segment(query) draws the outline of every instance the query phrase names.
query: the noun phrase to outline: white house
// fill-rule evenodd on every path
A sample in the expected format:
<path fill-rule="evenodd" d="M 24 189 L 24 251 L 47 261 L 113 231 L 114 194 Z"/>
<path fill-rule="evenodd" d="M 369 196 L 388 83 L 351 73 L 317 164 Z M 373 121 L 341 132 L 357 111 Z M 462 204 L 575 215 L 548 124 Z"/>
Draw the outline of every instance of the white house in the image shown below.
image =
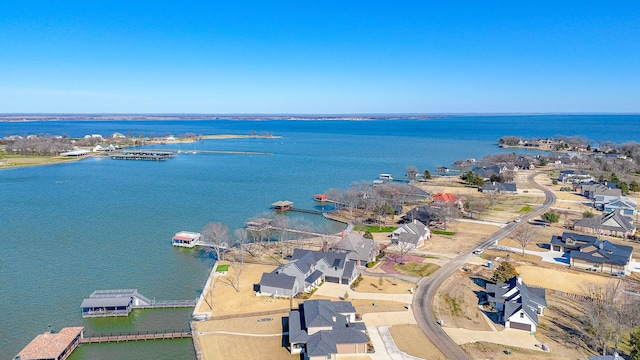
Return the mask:
<path fill-rule="evenodd" d="M 544 308 L 547 306 L 544 289 L 530 287 L 524 284 L 521 277 L 517 276 L 510 279 L 508 282 L 495 284 L 487 283 L 486 288 L 488 302 L 501 312 L 501 322 L 503 322 L 506 328 L 518 329 L 528 331 L 532 333 L 536 331 L 538 324 L 538 315 L 543 315 Z"/>
<path fill-rule="evenodd" d="M 403 225 L 391 233 L 392 242 L 398 243 L 401 242 L 409 242 L 417 248 L 423 245 L 425 241 L 429 239 L 431 235 L 430 229 L 426 225 L 419 221 L 414 219 L 412 222 Z"/>

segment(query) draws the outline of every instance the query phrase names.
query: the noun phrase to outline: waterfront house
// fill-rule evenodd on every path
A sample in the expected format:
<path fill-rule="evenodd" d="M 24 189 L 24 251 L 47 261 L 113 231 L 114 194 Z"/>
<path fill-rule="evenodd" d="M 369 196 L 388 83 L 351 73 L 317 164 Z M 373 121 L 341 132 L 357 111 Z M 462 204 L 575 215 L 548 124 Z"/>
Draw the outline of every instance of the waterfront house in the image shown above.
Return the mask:
<path fill-rule="evenodd" d="M 258 286 L 258 291 L 259 295 L 286 297 L 294 296 L 301 292 L 311 292 L 316 288 L 324 281 L 350 285 L 355 280 L 358 275 L 358 271 L 356 267 L 356 262 L 348 259 L 346 253 L 339 253 L 299 249 L 295 249 L 289 262 L 278 267 L 268 275 L 264 273 Z M 290 278 L 295 278 L 295 281 Z"/>
<path fill-rule="evenodd" d="M 331 246 L 330 250 L 334 252 L 347 254 L 347 259 L 350 260 L 355 261 L 357 266 L 363 266 L 370 262 L 374 261 L 379 252 L 378 247 L 373 240 L 364 238 L 363 236 L 355 232 L 351 232 Z"/>
<path fill-rule="evenodd" d="M 608 196 L 613 197 L 618 197 L 622 195 L 620 189 L 613 183 L 608 183 L 591 182 L 587 183 L 580 183 L 575 185 L 574 189 L 582 195 L 592 200 L 598 195 Z"/>
<path fill-rule="evenodd" d="M 629 246 L 617 245 L 605 240 L 600 240 L 595 236 L 584 235 L 566 232 L 559 236 L 553 236 L 551 240 L 551 248 L 555 251 L 562 251 L 569 254 L 571 267 L 598 272 L 607 272 L 613 274 L 620 272 L 630 273 L 629 264 L 633 261 L 632 256 L 633 247 Z"/>
<path fill-rule="evenodd" d="M 517 188 L 515 183 L 488 182 L 483 184 L 479 190 L 483 193 L 491 193 L 512 194 L 517 194 Z"/>
<path fill-rule="evenodd" d="M 441 221 L 441 215 L 439 212 L 439 210 L 429 205 L 415 207 L 407 212 L 401 219 L 402 222 L 413 222 L 415 219 L 425 224 L 429 224 L 430 225 L 437 222 Z"/>
<path fill-rule="evenodd" d="M 91 150 L 94 152 L 106 152 L 115 151 L 116 149 L 116 147 L 114 145 L 110 144 L 98 144 Z"/>
<path fill-rule="evenodd" d="M 392 232 L 391 237 L 392 242 L 396 243 L 400 246 L 406 248 L 406 246 L 412 246 L 416 248 L 423 246 L 426 240 L 431 237 L 431 231 L 426 225 L 418 220 L 414 219 L 412 222 L 404 224 L 400 227 Z"/>
<path fill-rule="evenodd" d="M 339 355 L 354 354 L 366 354 L 368 339 L 366 333 L 366 327 L 364 323 L 356 320 L 355 308 L 349 301 L 334 301 L 319 299 L 321 300 L 308 300 L 298 305 L 298 309 L 289 311 L 288 326 L 289 351 L 293 354 L 304 353 L 304 359 L 317 360 L 336 359 Z"/>
<path fill-rule="evenodd" d="M 56 333 L 49 331 L 38 335 L 25 347 L 19 352 L 15 359 L 26 360 L 62 360 L 67 359 L 78 345 L 83 337 L 83 331 L 84 327 L 65 327 Z"/>
<path fill-rule="evenodd" d="M 263 231 L 269 229 L 273 221 L 273 219 L 265 218 L 256 218 L 254 219 L 248 220 L 245 225 L 248 231 Z"/>
<path fill-rule="evenodd" d="M 544 289 L 530 287 L 524 284 L 520 276 L 517 276 L 504 283 L 493 284 L 488 282 L 486 285 L 487 301 L 498 310 L 500 311 L 500 322 L 508 328 L 528 331 L 532 333 L 535 332 L 539 323 L 538 316 L 543 315 L 543 311 L 547 306 Z"/>
<path fill-rule="evenodd" d="M 613 212 L 603 214 L 601 217 L 585 218 L 574 221 L 573 229 L 577 231 L 588 233 L 604 235 L 621 237 L 625 238 L 633 235 L 636 230 L 636 226 L 633 222 L 632 218 L 621 215 L 618 210 L 611 211 Z"/>

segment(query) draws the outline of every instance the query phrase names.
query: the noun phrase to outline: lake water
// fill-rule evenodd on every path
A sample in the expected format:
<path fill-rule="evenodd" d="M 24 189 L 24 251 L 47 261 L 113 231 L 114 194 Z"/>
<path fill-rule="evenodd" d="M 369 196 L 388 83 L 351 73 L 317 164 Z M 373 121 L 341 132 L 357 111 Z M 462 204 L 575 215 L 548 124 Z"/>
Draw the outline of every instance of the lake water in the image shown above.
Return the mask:
<path fill-rule="evenodd" d="M 267 211 L 274 200 L 292 200 L 298 207 L 313 208 L 312 194 L 335 188 L 346 189 L 355 181 L 372 181 L 380 172 L 402 176 L 408 164 L 421 170 L 450 165 L 457 160 L 506 151 L 497 147 L 497 139 L 503 136 L 550 137 L 561 135 L 581 135 L 593 141 L 606 140 L 620 143 L 640 140 L 640 116 L 572 115 L 550 116 L 472 116 L 417 120 L 335 121 L 248 121 L 220 120 L 186 121 L 61 121 L 0 123 L 0 136 L 38 134 L 81 136 L 88 134 L 156 134 L 248 134 L 252 130 L 273 132 L 274 138 L 212 140 L 171 146 L 183 150 L 210 150 L 262 152 L 270 155 L 181 154 L 164 162 L 119 161 L 106 158 L 92 158 L 73 163 L 0 171 L 0 282 L 1 296 L 0 358 L 11 358 L 35 336 L 51 325 L 54 330 L 67 326 L 84 325 L 88 332 L 110 332 L 155 329 L 185 329 L 188 325 L 189 309 L 136 311 L 127 318 L 82 320 L 79 308 L 83 298 L 96 289 L 136 288 L 147 297 L 159 299 L 192 299 L 198 295 L 215 259 L 203 251 L 172 248 L 170 237 L 179 230 L 199 231 L 208 222 L 222 221 L 232 230 L 243 226 L 247 219 Z M 190 339 L 122 344 L 88 345 L 74 352 L 73 359 L 195 359 Z M 342 225 L 307 215 L 319 231 L 339 231 Z"/>

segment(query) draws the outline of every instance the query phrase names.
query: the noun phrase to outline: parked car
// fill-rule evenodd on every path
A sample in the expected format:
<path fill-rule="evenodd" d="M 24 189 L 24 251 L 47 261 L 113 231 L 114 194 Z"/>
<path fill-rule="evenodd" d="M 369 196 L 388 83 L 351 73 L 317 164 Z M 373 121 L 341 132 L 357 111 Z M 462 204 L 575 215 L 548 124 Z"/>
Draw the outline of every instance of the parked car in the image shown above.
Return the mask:
<path fill-rule="evenodd" d="M 473 252 L 473 254 L 478 255 L 482 254 L 484 251 L 483 249 L 477 248 L 479 249 L 475 249 Z"/>
<path fill-rule="evenodd" d="M 620 271 L 612 273 L 613 276 L 618 277 L 624 277 L 625 275 L 624 271 Z"/>

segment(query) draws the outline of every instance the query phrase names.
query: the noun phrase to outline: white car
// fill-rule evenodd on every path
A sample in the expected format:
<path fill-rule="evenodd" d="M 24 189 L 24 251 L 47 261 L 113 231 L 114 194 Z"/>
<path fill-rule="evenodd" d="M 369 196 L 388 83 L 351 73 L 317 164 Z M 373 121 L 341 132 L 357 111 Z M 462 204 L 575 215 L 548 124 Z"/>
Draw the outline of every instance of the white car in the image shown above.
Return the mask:
<path fill-rule="evenodd" d="M 482 254 L 484 251 L 484 250 L 479 248 L 479 249 L 474 250 L 473 253 L 473 254 L 478 255 Z"/>
<path fill-rule="evenodd" d="M 513 221 L 517 223 L 521 221 L 521 218 L 517 218 Z"/>

